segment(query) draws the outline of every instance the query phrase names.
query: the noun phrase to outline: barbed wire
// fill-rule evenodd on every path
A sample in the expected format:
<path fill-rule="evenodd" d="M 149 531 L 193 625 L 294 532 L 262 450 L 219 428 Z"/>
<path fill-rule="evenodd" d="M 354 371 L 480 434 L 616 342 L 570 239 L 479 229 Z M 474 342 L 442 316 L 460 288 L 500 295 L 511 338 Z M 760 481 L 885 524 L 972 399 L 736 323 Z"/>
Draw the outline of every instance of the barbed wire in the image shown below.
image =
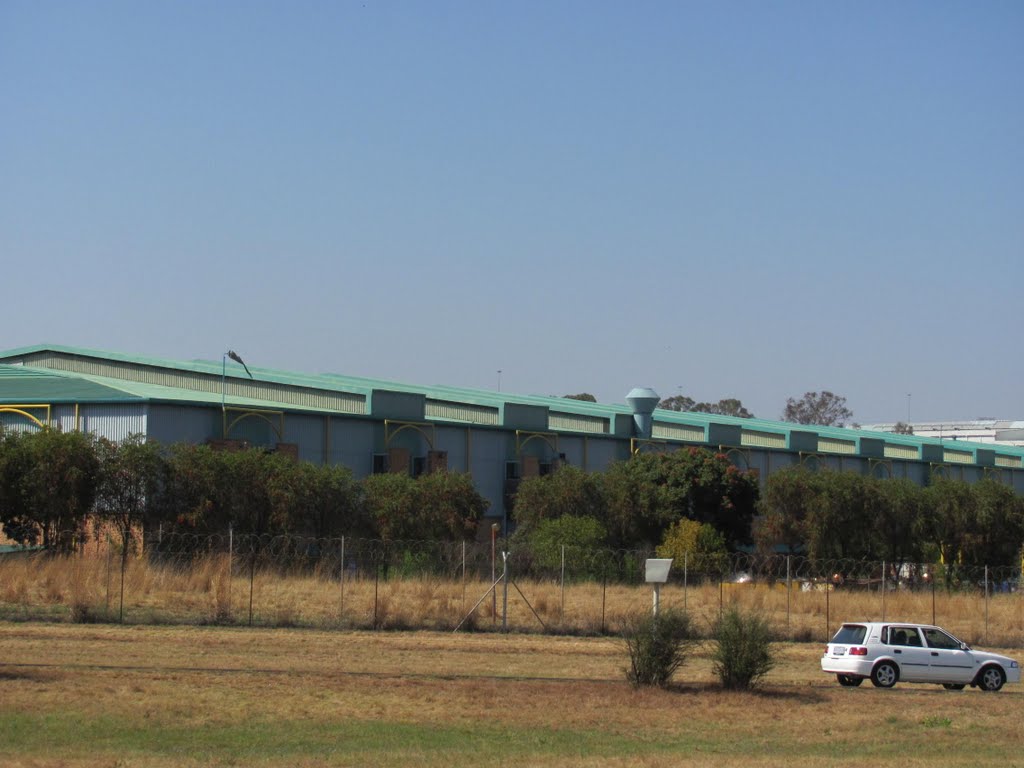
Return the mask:
<path fill-rule="evenodd" d="M 148 532 L 143 536 L 134 533 L 125 543 L 117 532 L 107 532 L 98 537 L 62 535 L 61 540 L 74 542 L 73 552 L 82 552 L 93 541 L 119 553 L 127 553 L 167 567 L 187 568 L 204 558 L 228 555 L 236 567 L 338 578 L 348 575 L 389 579 L 416 576 L 487 578 L 501 570 L 505 557 L 514 575 L 543 580 L 643 583 L 645 560 L 657 556 L 652 548 L 585 548 L 573 545 L 535 549 L 500 538 L 494 542 L 326 537 L 233 533 Z M 674 560 L 669 583 L 798 583 L 809 586 L 827 584 L 836 589 L 924 589 L 1016 591 L 1021 585 L 1022 565 L 975 565 L 812 558 L 798 554 L 737 552 L 729 554 L 686 553 Z M 22 552 L 35 556 L 52 556 L 47 551 L 28 547 Z"/>

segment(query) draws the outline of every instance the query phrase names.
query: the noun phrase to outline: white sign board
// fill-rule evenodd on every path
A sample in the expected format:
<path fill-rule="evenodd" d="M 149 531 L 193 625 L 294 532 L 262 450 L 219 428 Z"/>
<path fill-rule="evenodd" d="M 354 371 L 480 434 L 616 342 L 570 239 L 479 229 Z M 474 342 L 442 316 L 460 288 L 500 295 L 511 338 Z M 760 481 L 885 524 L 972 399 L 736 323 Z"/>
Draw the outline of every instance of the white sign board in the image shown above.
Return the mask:
<path fill-rule="evenodd" d="M 647 559 L 645 562 L 645 579 L 647 583 L 663 583 L 667 582 L 670 569 L 673 559 L 667 558 L 665 559 Z"/>

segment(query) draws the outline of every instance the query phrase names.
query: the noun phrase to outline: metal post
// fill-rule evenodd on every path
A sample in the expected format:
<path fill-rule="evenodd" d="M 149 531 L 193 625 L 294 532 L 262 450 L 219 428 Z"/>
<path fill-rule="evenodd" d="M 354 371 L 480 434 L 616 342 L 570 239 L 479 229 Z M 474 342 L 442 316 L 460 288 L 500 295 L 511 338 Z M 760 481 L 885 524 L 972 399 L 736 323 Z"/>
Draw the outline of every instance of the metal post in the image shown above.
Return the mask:
<path fill-rule="evenodd" d="M 936 614 L 935 581 L 934 574 L 932 574 L 931 583 L 932 611 L 932 624 L 935 625 L 936 623 Z"/>
<path fill-rule="evenodd" d="M 496 582 L 496 538 L 498 527 L 498 523 L 492 523 L 491 530 L 492 555 L 491 562 L 491 582 L 493 586 Z M 492 625 L 496 623 L 496 592 L 492 585 Z"/>
<path fill-rule="evenodd" d="M 883 560 L 882 565 L 881 587 L 882 591 L 882 620 L 885 621 L 886 617 L 886 577 L 887 573 L 886 568 L 886 561 Z"/>
<path fill-rule="evenodd" d="M 229 555 L 227 567 L 228 589 L 228 608 L 229 614 L 231 613 L 232 597 L 233 562 L 233 528 L 229 523 Z"/>
<path fill-rule="evenodd" d="M 503 562 L 503 611 L 502 632 L 507 633 L 507 617 L 509 570 L 508 563 L 508 552 L 502 552 Z"/>
<path fill-rule="evenodd" d="M 830 600 L 831 580 L 825 582 L 826 604 L 826 642 L 831 638 L 830 627 Z"/>
<path fill-rule="evenodd" d="M 462 611 L 465 611 L 466 593 L 466 541 L 463 539 L 462 546 Z"/>
<path fill-rule="evenodd" d="M 792 590 L 791 567 L 791 556 L 787 554 L 786 559 L 786 619 L 787 633 L 791 632 L 791 606 Z"/>
<path fill-rule="evenodd" d="M 253 623 L 253 605 L 254 579 L 256 559 L 256 551 L 253 547 L 251 540 L 250 542 L 251 553 L 250 576 L 249 605 L 248 618 L 248 625 L 251 627 Z"/>
<path fill-rule="evenodd" d="M 984 604 L 985 626 L 985 642 L 988 642 L 989 628 L 989 567 L 986 565 L 984 569 Z"/>
<path fill-rule="evenodd" d="M 119 623 L 123 624 L 124 604 L 124 593 L 125 575 L 127 560 L 127 549 L 124 532 L 122 535 L 122 545 L 121 562 L 120 585 L 119 608 Z"/>
<path fill-rule="evenodd" d="M 340 581 L 340 596 L 339 619 L 343 619 L 344 609 L 345 583 L 346 562 L 345 557 L 345 537 L 341 536 L 341 552 L 340 556 L 341 560 Z"/>
<path fill-rule="evenodd" d="M 683 605 L 684 613 L 687 609 L 688 585 L 688 552 L 684 552 L 684 562 L 683 595 Z"/>
<path fill-rule="evenodd" d="M 657 618 L 659 609 L 660 595 L 660 590 L 661 584 L 656 582 L 653 585 L 653 616 Z"/>
<path fill-rule="evenodd" d="M 564 622 L 565 594 L 565 545 L 561 545 L 561 563 L 560 586 L 560 617 Z"/>

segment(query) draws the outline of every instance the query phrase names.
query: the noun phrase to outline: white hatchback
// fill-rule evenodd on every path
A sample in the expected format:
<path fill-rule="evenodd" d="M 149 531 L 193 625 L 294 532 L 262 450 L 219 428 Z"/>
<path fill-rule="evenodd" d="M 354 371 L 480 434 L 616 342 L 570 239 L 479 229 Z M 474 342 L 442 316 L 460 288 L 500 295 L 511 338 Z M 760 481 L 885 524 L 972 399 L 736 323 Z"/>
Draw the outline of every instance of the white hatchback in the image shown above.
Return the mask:
<path fill-rule="evenodd" d="M 891 622 L 887 623 L 864 622 L 843 624 L 826 648 L 820 665 L 824 672 L 836 675 L 841 686 L 858 686 L 867 678 L 877 687 L 890 688 L 898 682 L 937 683 L 951 690 L 959 690 L 968 685 L 987 691 L 997 691 L 1007 682 L 1020 683 L 1020 671 L 1018 662 L 1001 655 L 975 650 L 937 626 Z"/>

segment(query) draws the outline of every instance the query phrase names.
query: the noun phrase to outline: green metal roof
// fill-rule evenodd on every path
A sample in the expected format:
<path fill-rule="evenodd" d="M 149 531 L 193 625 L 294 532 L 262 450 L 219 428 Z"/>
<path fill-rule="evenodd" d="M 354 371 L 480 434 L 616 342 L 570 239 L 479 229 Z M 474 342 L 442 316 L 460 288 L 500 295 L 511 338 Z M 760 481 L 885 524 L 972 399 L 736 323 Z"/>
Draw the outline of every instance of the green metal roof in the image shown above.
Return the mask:
<path fill-rule="evenodd" d="M 221 393 L 14 364 L 26 358 L 47 353 L 221 378 L 222 361 L 179 361 L 60 345 L 36 345 L 0 352 L 0 404 L 139 401 L 219 405 Z M 506 404 L 541 406 L 555 412 L 608 419 L 611 428 L 616 416 L 633 414 L 626 404 L 600 404 L 553 396 L 525 395 L 464 388 L 446 385 L 420 386 L 378 379 L 334 374 L 306 374 L 249 366 L 254 382 L 361 396 L 369 400 L 374 389 L 422 395 L 426 398 L 497 409 L 503 422 Z M 703 427 L 707 436 L 708 425 L 732 425 L 750 431 L 779 434 L 788 440 L 794 432 L 812 432 L 820 438 L 855 442 L 859 454 L 861 439 L 879 441 L 888 445 L 918 448 L 925 445 L 941 446 L 945 450 L 970 452 L 977 460 L 977 451 L 993 451 L 1000 455 L 1024 457 L 1024 448 L 833 427 L 802 425 L 776 421 L 656 409 L 653 416 L 655 422 Z M 277 410 L 319 412 L 323 409 L 266 399 L 241 397 L 228 393 L 228 404 Z M 248 381 L 238 363 L 230 362 L 225 370 L 230 381 Z"/>

